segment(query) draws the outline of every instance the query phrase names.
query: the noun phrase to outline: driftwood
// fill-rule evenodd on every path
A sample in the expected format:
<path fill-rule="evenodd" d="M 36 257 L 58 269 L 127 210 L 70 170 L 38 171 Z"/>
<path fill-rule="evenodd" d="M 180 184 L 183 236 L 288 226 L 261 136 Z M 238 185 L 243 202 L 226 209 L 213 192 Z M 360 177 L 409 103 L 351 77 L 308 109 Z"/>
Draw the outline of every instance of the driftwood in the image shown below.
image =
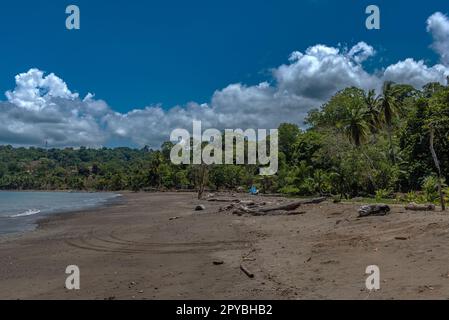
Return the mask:
<path fill-rule="evenodd" d="M 259 196 L 266 197 L 276 197 L 280 198 L 285 197 L 285 194 L 267 194 L 261 193 L 263 194 L 259 194 Z"/>
<path fill-rule="evenodd" d="M 250 200 L 242 200 L 238 202 L 241 204 L 247 206 L 254 206 L 257 204 L 254 201 Z M 262 203 L 259 205 L 263 205 L 266 203 Z"/>
<path fill-rule="evenodd" d="M 233 198 L 209 198 L 211 199 L 207 199 L 207 201 L 212 202 L 221 202 L 226 203 L 230 202 L 235 203 L 239 203 L 240 201 L 240 200 Z"/>
<path fill-rule="evenodd" d="M 376 216 L 384 216 L 388 214 L 391 210 L 389 206 L 387 205 L 382 204 L 378 205 L 367 205 L 363 206 L 358 210 L 359 216 L 359 217 Z"/>
<path fill-rule="evenodd" d="M 240 266 L 240 268 L 242 271 L 243 272 L 250 278 L 254 278 L 254 274 L 249 271 L 242 263 Z"/>
<path fill-rule="evenodd" d="M 436 208 L 435 205 L 431 204 L 425 205 L 420 205 L 413 203 L 411 203 L 405 207 L 406 210 L 411 211 L 435 211 Z"/>
<path fill-rule="evenodd" d="M 305 200 L 297 201 L 292 203 L 275 206 L 271 207 L 258 209 L 258 211 L 264 213 L 274 211 L 291 211 L 295 210 L 301 206 L 303 205 L 310 204 L 317 204 L 326 201 L 326 198 L 321 198 L 313 199 L 309 200 Z"/>
<path fill-rule="evenodd" d="M 307 200 L 303 200 L 302 203 L 303 205 L 312 204 L 319 204 L 325 202 L 327 199 L 327 197 L 321 197 L 319 198 L 311 199 Z"/>
<path fill-rule="evenodd" d="M 264 212 L 256 211 L 251 211 L 245 212 L 253 216 L 279 216 L 286 215 L 286 216 L 301 215 L 306 214 L 306 212 L 302 211 L 301 212 L 297 211 L 290 211 L 282 210 L 279 210 L 275 211 Z"/>
<path fill-rule="evenodd" d="M 273 216 L 282 215 L 296 215 L 305 214 L 305 212 L 301 212 L 295 211 L 301 206 L 307 204 L 317 204 L 326 201 L 326 198 L 322 197 L 324 198 L 320 198 L 305 200 L 298 201 L 290 203 L 284 203 L 279 205 L 267 207 L 262 207 L 267 204 L 265 202 L 258 204 L 252 204 L 244 205 L 248 202 L 241 201 L 239 205 L 231 205 L 224 208 L 223 210 L 230 209 L 235 209 L 233 214 L 239 215 L 248 214 L 254 216 L 264 216 L 269 215 Z"/>

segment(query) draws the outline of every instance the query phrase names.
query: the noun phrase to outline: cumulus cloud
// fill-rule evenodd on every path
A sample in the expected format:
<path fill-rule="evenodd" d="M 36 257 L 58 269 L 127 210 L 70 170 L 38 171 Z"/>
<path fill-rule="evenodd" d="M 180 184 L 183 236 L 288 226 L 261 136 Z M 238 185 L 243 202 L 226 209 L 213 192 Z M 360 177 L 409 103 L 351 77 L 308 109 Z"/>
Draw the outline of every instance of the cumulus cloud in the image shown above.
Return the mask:
<path fill-rule="evenodd" d="M 12 91 L 5 92 L 8 102 L 0 102 L 0 143 L 6 143 L 42 146 L 46 142 L 55 147 L 84 145 L 93 147 L 100 146 L 105 143 L 108 135 L 101 123 L 101 118 L 106 114 L 111 111 L 105 102 L 88 99 L 84 101 L 80 100 L 78 94 L 71 92 L 63 80 L 53 74 L 45 76 L 43 71 L 32 69 L 27 72 L 16 76 L 16 88 Z"/>
<path fill-rule="evenodd" d="M 371 57 L 375 55 L 375 51 L 373 47 L 364 42 L 360 42 L 357 44 L 349 51 L 348 56 L 352 58 L 355 62 L 360 63 L 364 62 L 366 60 Z"/>
<path fill-rule="evenodd" d="M 115 112 L 103 101 L 90 94 L 83 98 L 71 91 L 63 80 L 54 74 L 45 75 L 43 71 L 32 69 L 16 76 L 16 88 L 6 93 L 7 101 L 0 103 L 0 143 L 43 146 L 46 140 L 51 147 L 76 146 L 98 147 L 118 141 L 131 145 L 159 147 L 162 142 L 169 139 L 171 131 L 176 128 L 190 129 L 194 120 L 201 120 L 205 129 L 213 127 L 219 129 L 276 128 L 281 122 L 289 122 L 301 125 L 309 110 L 318 107 L 338 91 L 350 86 L 355 86 L 365 89 L 380 89 L 385 80 L 410 84 L 418 88 L 429 82 L 445 83 L 449 72 L 448 42 L 449 24 L 447 17 L 438 12 L 429 18 L 427 29 L 434 39 L 433 48 L 441 56 L 441 64 L 430 66 L 421 60 L 405 59 L 374 73 L 369 72 L 363 67 L 364 62 L 376 55 L 373 47 L 362 41 L 349 48 L 332 47 L 320 44 L 310 47 L 303 52 L 297 51 L 293 52 L 286 63 L 272 70 L 272 81 L 250 86 L 237 82 L 214 92 L 209 102 L 203 104 L 192 102 L 184 106 L 177 106 L 167 109 L 157 104 L 125 113 Z"/>
<path fill-rule="evenodd" d="M 75 99 L 79 96 L 76 94 L 72 94 L 67 87 L 66 83 L 52 73 L 45 77 L 43 72 L 37 69 L 30 69 L 28 72 L 20 74 L 15 77 L 16 85 L 15 90 L 6 92 L 6 96 L 10 102 L 22 108 L 30 110 L 40 110 L 46 106 L 51 98 Z"/>
<path fill-rule="evenodd" d="M 277 82 L 279 91 L 283 91 L 301 97 L 312 99 L 325 100 L 329 98 L 337 91 L 350 86 L 356 86 L 364 88 L 373 88 L 376 84 L 377 78 L 367 73 L 363 68 L 360 62 L 369 57 L 375 51 L 364 43 L 360 43 L 350 49 L 349 53 L 341 52 L 338 48 L 330 47 L 323 45 L 318 45 L 308 48 L 305 53 L 295 52 L 289 57 L 290 64 L 282 65 L 272 72 Z"/>
<path fill-rule="evenodd" d="M 439 64 L 429 67 L 422 61 L 416 61 L 410 58 L 387 67 L 384 73 L 383 79 L 399 83 L 406 83 L 412 85 L 417 88 L 421 88 L 426 84 L 430 82 L 439 82 L 443 84 L 446 83 L 446 77 L 449 76 L 449 68 Z"/>
<path fill-rule="evenodd" d="M 441 62 L 446 65 L 449 65 L 449 18 L 440 12 L 437 12 L 428 18 L 427 23 L 427 31 L 431 33 L 434 41 L 432 47 L 441 57 Z"/>

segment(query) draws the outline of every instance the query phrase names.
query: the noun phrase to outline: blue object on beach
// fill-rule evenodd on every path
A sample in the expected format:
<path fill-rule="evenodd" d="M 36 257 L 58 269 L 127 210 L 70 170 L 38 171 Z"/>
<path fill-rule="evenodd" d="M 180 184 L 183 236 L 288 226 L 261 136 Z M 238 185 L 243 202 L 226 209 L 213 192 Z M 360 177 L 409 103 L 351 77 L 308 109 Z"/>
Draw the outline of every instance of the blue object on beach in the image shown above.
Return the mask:
<path fill-rule="evenodd" d="M 250 190 L 250 194 L 253 195 L 257 195 L 258 193 L 258 191 L 256 187 L 254 186 L 252 186 Z"/>

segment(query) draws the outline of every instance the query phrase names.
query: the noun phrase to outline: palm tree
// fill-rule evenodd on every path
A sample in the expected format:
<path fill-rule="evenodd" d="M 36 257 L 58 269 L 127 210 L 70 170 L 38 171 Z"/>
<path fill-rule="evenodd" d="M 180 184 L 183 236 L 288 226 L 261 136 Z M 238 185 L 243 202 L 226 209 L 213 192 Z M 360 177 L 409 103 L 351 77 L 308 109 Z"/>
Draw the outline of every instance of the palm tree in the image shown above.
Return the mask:
<path fill-rule="evenodd" d="M 372 140 L 375 144 L 376 140 L 376 133 L 378 132 L 380 125 L 380 115 L 378 106 L 379 104 L 378 98 L 376 94 L 375 90 L 371 90 L 366 93 L 364 93 L 364 102 L 366 106 L 367 109 L 366 114 L 369 127 L 370 130 L 372 135 Z"/>
<path fill-rule="evenodd" d="M 393 120 L 397 117 L 401 110 L 401 105 L 398 98 L 401 92 L 401 88 L 392 82 L 388 81 L 384 83 L 381 96 L 378 99 L 378 103 L 379 111 L 382 116 L 382 119 L 387 128 L 387 132 L 390 146 L 390 154 L 394 164 L 396 162 L 396 158 L 392 139 L 393 125 Z"/>
<path fill-rule="evenodd" d="M 161 187 L 162 183 L 161 166 L 164 162 L 164 159 L 162 154 L 159 150 L 153 154 L 151 154 L 151 156 L 149 166 L 148 179 L 151 186 L 155 186 L 159 189 Z"/>
<path fill-rule="evenodd" d="M 365 106 L 354 101 L 351 105 L 347 107 L 346 117 L 341 121 L 340 125 L 344 133 L 353 144 L 358 148 L 361 146 L 364 141 L 366 141 L 370 131 L 370 125 L 369 125 L 367 108 Z"/>
<path fill-rule="evenodd" d="M 353 100 L 350 105 L 347 106 L 346 110 L 346 118 L 343 119 L 340 124 L 342 128 L 344 134 L 348 137 L 349 141 L 353 144 L 358 151 L 360 151 L 367 160 L 370 165 L 373 170 L 374 168 L 374 164 L 370 158 L 363 149 L 362 145 L 367 139 L 371 131 L 370 128 L 370 124 L 372 120 L 372 115 L 367 107 L 364 103 L 360 103 L 359 101 Z M 373 187 L 376 188 L 376 184 L 369 169 L 367 173 Z"/>

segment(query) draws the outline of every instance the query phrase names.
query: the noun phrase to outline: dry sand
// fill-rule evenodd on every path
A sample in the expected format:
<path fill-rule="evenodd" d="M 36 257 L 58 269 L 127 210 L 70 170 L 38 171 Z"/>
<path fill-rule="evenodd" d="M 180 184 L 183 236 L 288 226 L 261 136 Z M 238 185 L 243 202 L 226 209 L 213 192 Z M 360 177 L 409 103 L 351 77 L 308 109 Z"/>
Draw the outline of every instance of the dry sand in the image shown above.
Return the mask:
<path fill-rule="evenodd" d="M 25 234 L 0 238 L 0 299 L 432 299 L 449 299 L 449 215 L 438 212 L 426 213 L 408 213 L 400 207 L 394 207 L 391 216 L 357 219 L 357 205 L 324 203 L 302 207 L 303 215 L 291 216 L 239 217 L 217 211 L 224 204 L 196 200 L 193 193 L 131 194 L 124 194 L 123 202 L 87 212 L 60 215 L 42 222 L 37 230 Z M 369 293 L 365 288 L 365 270 L 368 265 L 379 265 L 381 272 L 381 291 Z M 81 271 L 81 291 L 69 291 L 65 289 L 65 270 L 68 265 L 78 265 Z M 240 269 L 241 261 L 256 277 L 250 279 Z M 204 204 L 207 210 L 198 212 L 193 210 L 197 204 Z M 220 259 L 224 263 L 215 266 Z"/>

